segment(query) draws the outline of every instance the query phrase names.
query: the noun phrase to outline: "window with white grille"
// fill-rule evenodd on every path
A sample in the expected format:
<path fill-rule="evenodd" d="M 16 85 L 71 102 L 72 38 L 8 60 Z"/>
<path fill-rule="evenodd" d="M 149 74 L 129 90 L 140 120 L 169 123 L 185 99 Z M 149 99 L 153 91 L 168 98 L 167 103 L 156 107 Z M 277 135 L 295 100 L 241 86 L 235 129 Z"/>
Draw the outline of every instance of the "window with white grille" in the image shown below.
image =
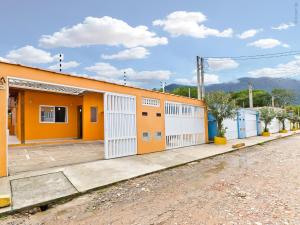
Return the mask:
<path fill-rule="evenodd" d="M 159 107 L 160 105 L 160 101 L 159 99 L 147 98 L 143 98 L 142 100 L 142 104 L 146 106 Z"/>

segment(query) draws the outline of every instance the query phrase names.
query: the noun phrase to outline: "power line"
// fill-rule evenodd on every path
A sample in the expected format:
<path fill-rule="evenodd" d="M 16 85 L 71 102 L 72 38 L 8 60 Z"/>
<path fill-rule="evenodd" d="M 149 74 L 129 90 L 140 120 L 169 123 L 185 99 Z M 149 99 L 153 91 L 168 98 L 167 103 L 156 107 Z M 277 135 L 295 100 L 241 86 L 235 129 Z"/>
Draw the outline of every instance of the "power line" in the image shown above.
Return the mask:
<path fill-rule="evenodd" d="M 300 50 L 296 50 L 298 51 L 292 51 L 276 53 L 266 54 L 251 55 L 245 56 L 247 55 L 239 56 L 222 56 L 218 57 L 214 56 L 210 57 L 205 57 L 204 56 L 205 60 L 218 61 L 223 61 L 228 59 L 241 60 L 245 60 L 262 59 L 273 58 L 290 56 L 297 55 L 299 55 L 300 54 Z"/>

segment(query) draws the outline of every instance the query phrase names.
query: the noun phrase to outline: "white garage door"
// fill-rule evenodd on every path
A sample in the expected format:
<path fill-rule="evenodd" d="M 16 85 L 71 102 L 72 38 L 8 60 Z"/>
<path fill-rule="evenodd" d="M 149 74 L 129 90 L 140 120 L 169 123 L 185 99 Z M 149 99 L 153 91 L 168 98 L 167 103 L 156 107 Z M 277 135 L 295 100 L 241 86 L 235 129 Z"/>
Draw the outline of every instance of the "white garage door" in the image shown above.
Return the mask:
<path fill-rule="evenodd" d="M 238 132 L 237 119 L 225 119 L 223 122 L 223 127 L 226 128 L 227 128 L 226 131 L 225 136 L 228 140 L 237 139 L 238 137 Z"/>
<path fill-rule="evenodd" d="M 105 137 L 105 158 L 107 159 L 125 156 L 137 154 L 137 146 L 136 123 L 136 100 L 135 96 L 122 95 L 111 93 L 105 93 L 104 102 L 104 123 L 105 129 L 104 133 Z"/>
<path fill-rule="evenodd" d="M 257 121 L 256 114 L 249 112 L 246 111 L 245 114 L 245 121 L 246 137 L 258 136 L 257 135 Z"/>
<path fill-rule="evenodd" d="M 205 138 L 204 115 L 204 108 L 179 103 L 175 102 L 165 102 L 165 121 L 166 143 L 166 148 L 169 149 L 187 146 L 205 143 Z"/>

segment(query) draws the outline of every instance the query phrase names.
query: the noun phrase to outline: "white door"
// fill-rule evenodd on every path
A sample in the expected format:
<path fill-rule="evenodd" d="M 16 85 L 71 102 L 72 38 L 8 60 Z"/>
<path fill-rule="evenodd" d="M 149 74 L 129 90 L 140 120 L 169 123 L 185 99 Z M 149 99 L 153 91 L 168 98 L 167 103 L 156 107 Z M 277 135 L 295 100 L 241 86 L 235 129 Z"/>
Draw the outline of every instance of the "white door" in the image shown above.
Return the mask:
<path fill-rule="evenodd" d="M 122 95 L 118 94 L 110 93 L 105 93 L 104 102 L 104 124 L 105 128 L 104 132 L 105 138 L 105 159 L 107 159 L 137 154 L 136 114 L 136 100 L 135 96 Z"/>
<path fill-rule="evenodd" d="M 187 146 L 205 143 L 205 137 L 204 114 L 204 108 L 199 107 L 175 102 L 165 102 L 165 122 L 166 144 L 166 148 L 169 149 Z"/>
<path fill-rule="evenodd" d="M 258 136 L 257 135 L 257 120 L 256 113 L 253 113 L 245 111 L 245 123 L 246 133 L 246 137 Z"/>
<path fill-rule="evenodd" d="M 225 136 L 228 140 L 237 139 L 238 137 L 238 131 L 237 120 L 236 118 L 234 119 L 225 119 L 223 122 L 223 127 L 227 129 L 226 130 Z"/>

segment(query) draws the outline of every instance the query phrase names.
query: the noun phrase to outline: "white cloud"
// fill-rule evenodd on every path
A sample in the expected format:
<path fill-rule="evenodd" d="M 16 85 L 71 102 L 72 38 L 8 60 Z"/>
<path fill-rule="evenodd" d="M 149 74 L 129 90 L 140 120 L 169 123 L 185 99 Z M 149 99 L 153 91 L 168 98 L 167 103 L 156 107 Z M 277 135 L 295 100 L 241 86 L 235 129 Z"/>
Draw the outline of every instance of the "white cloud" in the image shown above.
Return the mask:
<path fill-rule="evenodd" d="M 254 42 L 247 44 L 250 46 L 252 46 L 264 49 L 275 48 L 273 47 L 281 46 L 287 48 L 290 46 L 288 45 L 283 43 L 276 39 L 268 38 L 266 39 L 261 39 Z"/>
<path fill-rule="evenodd" d="M 150 53 L 146 48 L 142 47 L 134 47 L 136 48 L 126 49 L 115 54 L 109 55 L 102 55 L 102 58 L 105 59 L 114 59 L 121 60 L 138 59 L 142 59 L 147 57 Z"/>
<path fill-rule="evenodd" d="M 133 27 L 129 25 L 125 22 L 111 17 L 106 16 L 101 18 L 93 17 L 86 17 L 84 21 L 69 28 L 65 27 L 51 35 L 43 35 L 39 41 L 40 45 L 44 47 L 52 48 L 57 47 L 77 47 L 93 45 L 102 45 L 117 46 L 122 45 L 128 48 L 136 47 L 141 46 L 149 47 L 159 45 L 164 45 L 168 43 L 167 38 L 163 37 L 158 37 L 154 32 L 150 32 L 146 26 L 139 26 Z"/>
<path fill-rule="evenodd" d="M 62 70 L 66 70 L 71 68 L 75 68 L 79 66 L 81 64 L 75 61 L 69 61 L 67 62 L 62 62 Z M 53 70 L 59 70 L 60 66 L 60 64 L 58 63 L 54 65 L 48 67 L 48 69 Z"/>
<path fill-rule="evenodd" d="M 1 57 L 0 56 L 0 61 L 3 62 L 9 63 L 10 61 L 8 59 Z"/>
<path fill-rule="evenodd" d="M 237 68 L 239 65 L 235 60 L 228 58 L 221 59 L 215 58 L 217 59 L 208 58 L 210 59 L 207 59 L 208 64 L 210 69 L 215 71 L 219 71 L 224 70 Z"/>
<path fill-rule="evenodd" d="M 169 80 L 172 74 L 171 72 L 167 70 L 145 71 L 135 71 L 134 69 L 130 68 L 119 69 L 115 67 L 108 63 L 96 63 L 95 65 L 88 67 L 85 68 L 87 71 L 94 72 L 99 79 L 112 79 L 117 80 L 123 77 L 125 71 L 127 79 L 134 81 L 144 82 L 148 82 L 165 80 Z"/>
<path fill-rule="evenodd" d="M 296 56 L 295 59 L 289 62 L 284 64 L 280 64 L 274 67 L 267 67 L 259 69 L 252 71 L 249 72 L 250 75 L 254 77 L 290 77 L 299 76 L 300 74 L 300 56 Z"/>
<path fill-rule="evenodd" d="M 200 12 L 175 11 L 167 16 L 165 19 L 152 21 L 154 26 L 161 26 L 164 30 L 168 32 L 173 36 L 178 36 L 182 35 L 189 36 L 197 38 L 205 38 L 209 36 L 224 37 L 232 37 L 233 31 L 231 28 L 225 29 L 224 31 L 220 31 L 216 29 L 206 27 L 202 23 L 207 20 L 206 16 Z"/>
<path fill-rule="evenodd" d="M 237 34 L 238 38 L 243 39 L 247 39 L 253 37 L 258 33 L 264 31 L 261 29 L 251 29 L 247 30 L 242 33 L 238 35 Z"/>
<path fill-rule="evenodd" d="M 206 85 L 220 83 L 219 78 L 219 76 L 214 74 L 205 74 L 204 79 L 205 86 Z M 175 79 L 175 82 L 179 84 L 186 85 L 196 85 L 197 83 L 197 76 L 193 76 L 191 80 L 186 78 L 181 78 Z"/>
<path fill-rule="evenodd" d="M 29 64 L 37 64 L 50 63 L 57 59 L 58 55 L 51 55 L 51 53 L 45 51 L 40 49 L 38 49 L 32 46 L 27 45 L 18 49 L 12 50 L 6 55 L 7 60 L 12 61 L 10 62 Z"/>
<path fill-rule="evenodd" d="M 281 23 L 280 25 L 273 27 L 272 28 L 272 29 L 277 30 L 286 30 L 290 28 L 295 26 L 295 24 L 291 22 L 289 23 Z"/>

